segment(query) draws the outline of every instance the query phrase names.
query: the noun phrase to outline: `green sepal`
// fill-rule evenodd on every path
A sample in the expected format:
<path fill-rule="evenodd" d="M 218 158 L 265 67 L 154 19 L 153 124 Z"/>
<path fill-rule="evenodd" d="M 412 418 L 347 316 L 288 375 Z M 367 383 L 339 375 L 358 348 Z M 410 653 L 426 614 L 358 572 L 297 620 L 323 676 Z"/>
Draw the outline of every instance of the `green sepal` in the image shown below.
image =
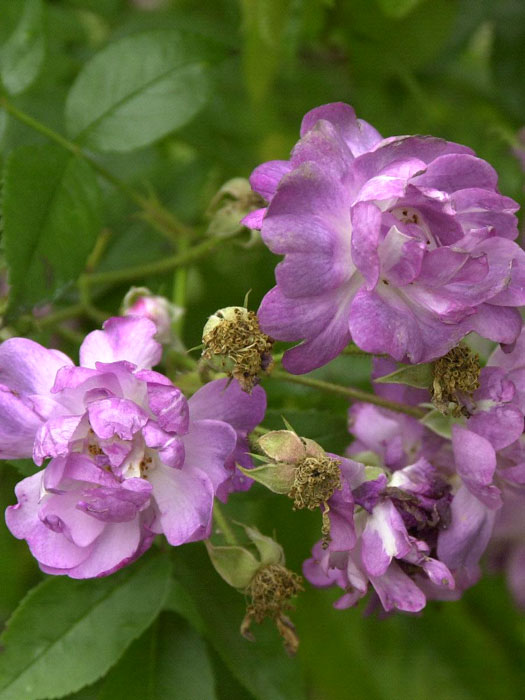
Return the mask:
<path fill-rule="evenodd" d="M 281 417 L 286 429 L 292 432 L 297 433 L 287 419 L 283 416 L 281 416 Z"/>
<path fill-rule="evenodd" d="M 284 564 L 285 560 L 284 552 L 281 546 L 272 538 L 264 535 L 256 528 L 243 525 L 243 527 L 247 535 L 256 547 L 259 553 L 261 566 L 267 566 L 271 564 Z"/>
<path fill-rule="evenodd" d="M 375 452 L 371 451 L 363 451 L 352 455 L 351 454 L 350 458 L 355 461 L 371 467 L 381 467 L 381 460 L 379 456 Z"/>
<path fill-rule="evenodd" d="M 385 474 L 385 470 L 380 467 L 376 466 L 365 466 L 365 481 L 373 481 L 379 478 L 383 474 Z"/>
<path fill-rule="evenodd" d="M 241 230 L 242 226 L 240 222 L 249 212 L 257 208 L 253 201 L 253 193 L 249 182 L 246 178 L 237 177 L 228 181 L 221 187 L 212 200 L 206 213 L 210 219 L 207 231 L 207 235 L 222 236 L 229 236 Z M 245 296 L 243 307 L 247 307 L 247 300 Z"/>
<path fill-rule="evenodd" d="M 296 433 L 289 430 L 279 430 L 277 431 L 271 431 L 262 436 L 257 442 L 258 446 L 267 457 L 275 461 L 295 463 L 305 456 L 305 447 L 303 443 Z"/>
<path fill-rule="evenodd" d="M 249 585 L 261 565 L 254 555 L 245 548 L 238 546 L 214 546 L 208 539 L 205 543 L 207 548 L 210 559 L 214 567 L 221 577 L 231 586 L 240 590 L 245 590 Z"/>
<path fill-rule="evenodd" d="M 388 383 L 403 384 L 414 387 L 428 389 L 432 386 L 433 380 L 433 367 L 432 363 L 425 363 L 416 365 L 409 365 L 399 364 L 397 370 L 387 375 L 375 379 L 374 381 L 378 383 Z"/>
<path fill-rule="evenodd" d="M 262 455 L 254 453 L 245 453 L 253 459 L 265 464 L 273 463 L 270 459 Z"/>
<path fill-rule="evenodd" d="M 262 484 L 275 493 L 282 494 L 288 494 L 294 482 L 295 468 L 294 464 L 282 462 L 274 464 L 269 463 L 252 469 L 245 469 L 237 463 L 237 468 L 246 476 Z"/>
<path fill-rule="evenodd" d="M 465 424 L 465 418 L 461 416 L 459 417 L 454 417 L 450 415 L 445 415 L 438 410 L 433 408 L 421 419 L 421 423 L 426 427 L 443 438 L 451 439 L 452 435 L 452 426 L 455 424 Z"/>
<path fill-rule="evenodd" d="M 318 443 L 311 439 L 302 437 L 301 440 L 304 446 L 305 450 L 306 456 L 311 457 L 319 458 L 324 457 L 326 453 L 322 447 Z"/>

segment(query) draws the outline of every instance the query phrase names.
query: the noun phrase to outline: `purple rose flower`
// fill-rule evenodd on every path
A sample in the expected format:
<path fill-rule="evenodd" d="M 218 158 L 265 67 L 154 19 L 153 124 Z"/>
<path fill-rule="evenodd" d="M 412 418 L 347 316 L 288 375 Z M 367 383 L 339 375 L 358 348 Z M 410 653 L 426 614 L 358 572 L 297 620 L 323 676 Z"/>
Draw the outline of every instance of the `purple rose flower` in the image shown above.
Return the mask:
<path fill-rule="evenodd" d="M 391 474 L 381 473 L 374 479 L 368 479 L 364 465 L 353 464 L 350 481 L 342 469 L 343 476 L 352 490 L 353 509 L 335 509 L 339 517 L 353 522 L 353 536 L 344 541 L 330 542 L 325 552 L 318 543 L 313 549 L 313 557 L 304 563 L 304 574 L 314 585 L 325 586 L 338 585 L 346 591 L 344 596 L 336 603 L 336 607 L 343 608 L 354 604 L 365 595 L 370 582 L 385 610 L 397 609 L 409 612 L 417 612 L 425 606 L 427 597 L 448 598 L 456 596 L 454 578 L 450 570 L 435 554 L 439 534 L 448 524 L 451 498 L 450 487 L 427 460 L 422 458 L 416 462 Z M 329 503 L 332 512 L 332 500 L 342 498 L 335 493 Z"/>
<path fill-rule="evenodd" d="M 411 463 L 422 454 L 422 444 L 425 437 L 432 439 L 432 437 L 422 424 L 414 418 L 369 404 L 361 403 L 354 403 L 349 410 L 349 419 L 348 426 L 350 431 L 356 438 L 351 444 L 347 451 L 348 455 L 354 457 L 360 453 L 372 452 L 379 457 L 379 465 L 394 470 L 404 467 Z"/>
<path fill-rule="evenodd" d="M 397 360 L 420 363 L 442 356 L 470 331 L 502 343 L 513 343 L 522 325 L 516 307 L 525 303 L 525 254 L 513 240 L 518 234 L 515 213 L 519 205 L 497 192 L 497 176 L 493 168 L 466 147 L 431 137 L 407 136 L 384 139 L 367 123 L 357 119 L 352 108 L 340 102 L 313 109 L 303 119 L 300 138 L 289 161 L 272 161 L 259 166 L 251 176 L 252 188 L 269 202 L 268 207 L 248 214 L 243 223 L 252 228 L 260 228 L 263 240 L 274 253 L 286 256 L 276 269 L 277 286 L 265 296 L 258 313 L 262 330 L 279 341 L 305 341 L 285 354 L 284 365 L 292 373 L 305 373 L 330 361 L 351 340 L 368 353 L 388 353 Z"/>
<path fill-rule="evenodd" d="M 522 436 L 524 428 L 523 411 L 525 407 L 522 362 L 524 336 L 522 332 L 513 351 L 506 355 L 500 348 L 490 357 L 489 366 L 482 369 L 480 376 L 480 386 L 473 396 L 470 417 L 461 425 L 457 424 L 452 427 L 453 464 L 462 483 L 453 500 L 451 526 L 440 538 L 438 550 L 440 557 L 452 568 L 461 567 L 467 578 L 476 578 L 477 562 L 489 543 L 497 513 L 505 504 L 504 496 L 511 489 L 521 489 L 525 483 L 525 455 Z"/>
<path fill-rule="evenodd" d="M 354 404 L 349 410 L 349 428 L 356 438 L 346 454 L 372 467 L 366 468 L 349 460 L 353 470 L 342 469 L 343 483 L 349 493 L 336 492 L 329 502 L 332 531 L 339 535 L 323 552 L 320 543 L 314 547 L 313 557 L 305 563 L 305 575 L 314 585 L 327 586 L 337 585 L 346 591 L 335 607 L 349 607 L 366 594 L 370 582 L 385 610 L 397 609 L 414 612 L 421 609 L 428 599 L 454 599 L 480 578 L 479 562 L 489 544 L 497 517 L 508 493 L 525 495 L 525 444 L 523 435 L 523 418 L 514 384 L 500 367 L 487 367 L 481 372 L 480 385 L 469 406 L 470 418 L 460 417 L 452 429 L 452 439 L 448 440 L 433 433 L 413 418 L 368 404 Z M 396 385 L 380 384 L 374 387 L 387 397 L 413 403 L 429 401 L 430 393 Z M 391 361 L 379 360 L 373 372 L 377 376 L 392 371 Z M 514 579 L 519 576 L 520 549 L 512 560 Z M 517 358 L 502 354 L 512 371 Z"/>
<path fill-rule="evenodd" d="M 506 575 L 507 583 L 516 603 L 521 609 L 525 611 L 525 506 L 523 494 L 509 491 L 504 494 L 505 499 L 503 507 L 498 511 L 492 539 L 489 546 L 488 553 L 489 561 L 494 569 L 503 570 Z"/>
<path fill-rule="evenodd" d="M 169 379 L 150 368 L 160 360 L 161 346 L 153 339 L 157 326 L 147 319 L 132 316 L 107 320 L 103 330 L 89 333 L 80 349 L 80 367 L 75 367 L 69 357 L 25 339 L 13 338 L 0 345 L 0 457 L 5 458 L 32 457 L 38 465 L 51 458 L 46 468 L 19 483 L 16 490 L 18 504 L 7 509 L 7 525 L 16 537 L 25 539 L 43 571 L 83 578 L 107 575 L 135 559 L 149 547 L 155 534 L 163 533 L 171 545 L 179 545 L 209 536 L 214 496 L 232 478 L 227 466 L 245 447 L 246 434 L 264 415 L 265 394 L 258 386 L 249 397 L 222 379 L 205 386 L 188 401 Z"/>
<path fill-rule="evenodd" d="M 497 348 L 492 354 L 487 363 L 489 367 L 497 367 L 504 371 L 506 380 L 511 381 L 516 390 L 515 400 L 518 404 L 523 414 L 525 414 L 525 330 L 522 328 L 521 332 L 510 352 L 504 352 L 501 348 Z"/>

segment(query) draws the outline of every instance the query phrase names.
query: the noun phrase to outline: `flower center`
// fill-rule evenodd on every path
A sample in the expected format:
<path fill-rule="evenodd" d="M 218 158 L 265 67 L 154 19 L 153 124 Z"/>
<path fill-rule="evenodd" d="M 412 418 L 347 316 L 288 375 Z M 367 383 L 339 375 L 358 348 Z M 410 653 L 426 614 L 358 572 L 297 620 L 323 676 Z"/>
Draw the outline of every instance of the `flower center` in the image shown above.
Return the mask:
<path fill-rule="evenodd" d="M 92 428 L 89 428 L 88 432 L 87 441 L 87 450 L 90 456 L 95 457 L 99 456 L 104 454 L 104 453 L 98 442 L 97 436 Z"/>
<path fill-rule="evenodd" d="M 403 223 L 409 225 L 416 225 L 421 233 L 425 243 L 429 249 L 437 247 L 436 241 L 421 213 L 415 208 L 408 206 L 399 206 L 390 210 L 390 213 Z"/>

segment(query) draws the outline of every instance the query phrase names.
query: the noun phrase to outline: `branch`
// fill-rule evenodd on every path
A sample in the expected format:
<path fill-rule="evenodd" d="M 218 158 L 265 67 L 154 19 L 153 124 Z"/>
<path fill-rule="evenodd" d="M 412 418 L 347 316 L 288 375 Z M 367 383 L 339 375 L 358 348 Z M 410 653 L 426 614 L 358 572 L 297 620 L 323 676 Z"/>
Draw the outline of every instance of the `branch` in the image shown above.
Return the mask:
<path fill-rule="evenodd" d="M 293 375 L 280 370 L 273 370 L 269 377 L 293 383 L 298 384 L 329 393 L 339 395 L 351 400 L 369 403 L 391 410 L 409 415 L 419 419 L 426 415 L 426 411 L 418 407 L 406 405 L 398 402 L 389 400 L 369 392 L 349 387 L 345 387 L 302 375 Z"/>

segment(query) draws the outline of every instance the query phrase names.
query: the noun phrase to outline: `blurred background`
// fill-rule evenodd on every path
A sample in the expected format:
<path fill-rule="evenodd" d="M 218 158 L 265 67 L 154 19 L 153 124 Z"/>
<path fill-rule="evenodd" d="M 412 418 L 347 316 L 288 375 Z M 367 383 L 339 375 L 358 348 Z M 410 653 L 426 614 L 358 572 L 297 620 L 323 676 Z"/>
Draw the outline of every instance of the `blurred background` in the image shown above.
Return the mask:
<path fill-rule="evenodd" d="M 197 231 L 198 236 L 221 235 L 221 223 L 210 224 L 210 204 L 220 187 L 232 177 L 246 177 L 263 160 L 286 158 L 297 139 L 302 116 L 315 105 L 344 100 L 384 135 L 430 134 L 469 145 L 498 170 L 501 191 L 523 204 L 525 175 L 525 2 L 521 0 L 124 0 L 46 0 L 45 5 L 46 56 L 38 80 L 15 100 L 18 107 L 58 132 L 65 133 L 64 104 L 71 85 L 87 61 L 109 43 L 136 32 L 169 27 L 195 32 L 217 43 L 223 58 L 212 66 L 211 91 L 205 106 L 190 123 L 149 146 L 124 153 L 105 153 L 96 157 L 106 168 L 139 191 L 153 192 L 165 206 Z M 468 700 L 523 697 L 525 684 L 525 618 L 512 601 L 502 576 L 491 571 L 457 603 L 430 603 L 421 616 L 363 617 L 363 608 L 340 611 L 331 608 L 337 592 L 308 589 L 299 599 L 294 616 L 302 643 L 297 659 L 310 698 L 317 700 L 429 698 Z M 217 248 L 211 257 L 188 269 L 185 298 L 186 314 L 181 328 L 186 348 L 198 345 L 206 317 L 221 307 L 240 303 L 251 288 L 250 307 L 255 308 L 272 284 L 276 260 L 257 239 L 246 234 Z M 264 425 L 278 428 L 283 413 L 298 432 L 318 440 L 329 451 L 343 450 L 348 443 L 345 400 L 321 397 L 304 388 L 268 382 L 270 411 Z M 123 195 L 101 181 L 107 246 L 97 269 L 109 271 L 164 257 L 170 250 L 165 239 L 152 230 Z M 228 512 L 278 538 L 286 551 L 288 566 L 298 571 L 318 533 L 319 524 L 312 513 L 293 513 L 288 504 L 256 487 L 228 503 Z M 0 526 L 0 624 L 4 623 L 25 593 L 41 576 L 24 542 L 18 542 Z M 340 358 L 315 374 L 341 384 L 365 387 L 369 384 L 369 360 Z M 0 161 L 4 161 L 14 147 L 46 141 L 38 133 L 0 111 Z M 21 0 L 0 0 L 0 46 L 10 37 L 24 9 Z M 208 649 L 217 671 L 217 697 L 252 698 L 216 661 L 216 651 Z M 109 315 L 116 313 L 129 285 L 113 285 L 98 292 L 97 305 Z M 2 506 L 14 502 L 13 488 L 20 475 L 7 463 L 0 472 Z M 31 335 L 41 343 L 59 345 L 76 358 L 75 340 L 43 330 Z M 157 293 L 172 297 L 172 274 L 137 280 Z M 78 334 L 90 330 L 94 324 L 81 319 L 74 328 Z M 209 566 L 210 588 L 224 586 Z M 74 697 L 98 697 L 96 689 Z M 66 292 L 56 305 L 71 303 Z M 114 687 L 114 698 L 125 697 Z"/>

